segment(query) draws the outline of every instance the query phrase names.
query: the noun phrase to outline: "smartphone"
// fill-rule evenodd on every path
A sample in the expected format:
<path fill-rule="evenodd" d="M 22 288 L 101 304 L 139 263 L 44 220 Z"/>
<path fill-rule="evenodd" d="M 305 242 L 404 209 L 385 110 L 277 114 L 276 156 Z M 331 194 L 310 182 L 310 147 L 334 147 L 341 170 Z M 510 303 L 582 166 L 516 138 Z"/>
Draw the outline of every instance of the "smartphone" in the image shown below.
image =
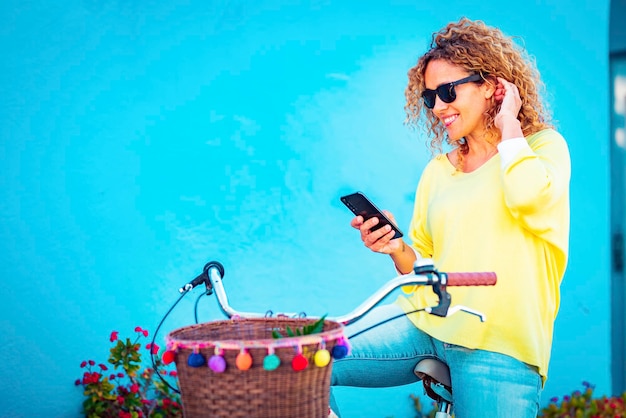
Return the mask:
<path fill-rule="evenodd" d="M 362 192 L 357 192 L 352 194 L 340 197 L 340 200 L 357 216 L 362 216 L 366 220 L 376 217 L 379 219 L 379 223 L 370 230 L 374 231 L 386 225 L 390 225 L 395 232 L 393 239 L 399 238 L 403 236 L 403 234 L 397 226 L 383 214 L 381 210 L 376 207 Z"/>

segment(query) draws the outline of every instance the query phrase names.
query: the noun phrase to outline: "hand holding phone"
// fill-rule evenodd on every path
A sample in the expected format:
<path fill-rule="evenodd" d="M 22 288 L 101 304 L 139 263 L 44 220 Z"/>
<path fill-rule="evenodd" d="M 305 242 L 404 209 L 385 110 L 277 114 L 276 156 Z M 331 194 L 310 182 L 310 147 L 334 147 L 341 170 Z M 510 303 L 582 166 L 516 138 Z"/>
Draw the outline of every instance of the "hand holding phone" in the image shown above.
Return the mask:
<path fill-rule="evenodd" d="M 370 230 L 374 231 L 377 230 L 386 225 L 390 225 L 395 234 L 393 239 L 399 238 L 403 236 L 403 234 L 397 226 L 386 216 L 361 192 L 357 192 L 352 194 L 340 197 L 340 200 L 357 216 L 362 216 L 365 221 L 374 217 L 378 217 L 379 223 Z"/>

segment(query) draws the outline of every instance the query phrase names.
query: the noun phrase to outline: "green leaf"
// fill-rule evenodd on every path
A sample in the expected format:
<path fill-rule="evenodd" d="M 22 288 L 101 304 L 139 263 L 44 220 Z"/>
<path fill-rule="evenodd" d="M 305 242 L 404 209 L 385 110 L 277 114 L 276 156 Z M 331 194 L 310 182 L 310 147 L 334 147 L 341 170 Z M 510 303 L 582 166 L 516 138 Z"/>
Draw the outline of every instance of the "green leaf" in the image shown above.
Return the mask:
<path fill-rule="evenodd" d="M 323 331 L 324 322 L 327 315 L 324 315 L 312 324 L 305 325 L 294 330 L 287 326 L 285 331 L 288 337 L 292 337 L 308 335 L 319 333 Z M 272 337 L 276 339 L 283 338 L 283 336 L 276 330 L 272 330 Z"/>

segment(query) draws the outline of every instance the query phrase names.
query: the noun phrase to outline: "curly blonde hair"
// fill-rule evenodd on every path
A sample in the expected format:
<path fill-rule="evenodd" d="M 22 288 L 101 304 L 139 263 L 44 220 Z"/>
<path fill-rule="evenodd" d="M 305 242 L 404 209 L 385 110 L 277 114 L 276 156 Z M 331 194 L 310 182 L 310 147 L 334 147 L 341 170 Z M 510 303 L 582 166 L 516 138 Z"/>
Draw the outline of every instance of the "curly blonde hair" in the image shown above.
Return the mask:
<path fill-rule="evenodd" d="M 497 77 L 501 77 L 515 84 L 519 91 L 522 103 L 518 118 L 521 123 L 522 132 L 526 136 L 547 128 L 552 127 L 548 111 L 541 98 L 545 88 L 533 59 L 509 37 L 505 36 L 499 29 L 490 27 L 481 21 L 473 21 L 462 17 L 458 22 L 449 24 L 438 32 L 433 34 L 430 49 L 420 57 L 416 65 L 408 71 L 408 85 L 405 91 L 406 102 L 405 109 L 407 116 L 406 123 L 410 126 L 416 127 L 423 118 L 425 123 L 423 127 L 430 138 L 430 151 L 441 150 L 444 139 L 450 145 L 459 147 L 460 160 L 468 151 L 468 144 L 462 139 L 454 141 L 447 137 L 444 124 L 424 105 L 420 95 L 425 88 L 424 75 L 428 64 L 433 60 L 444 60 L 465 70 L 471 74 L 481 74 L 483 81 L 497 85 Z M 488 140 L 495 144 L 500 141 L 500 134 L 493 121 L 499 110 L 499 105 L 493 95 L 491 105 L 485 114 L 485 126 L 489 136 Z"/>

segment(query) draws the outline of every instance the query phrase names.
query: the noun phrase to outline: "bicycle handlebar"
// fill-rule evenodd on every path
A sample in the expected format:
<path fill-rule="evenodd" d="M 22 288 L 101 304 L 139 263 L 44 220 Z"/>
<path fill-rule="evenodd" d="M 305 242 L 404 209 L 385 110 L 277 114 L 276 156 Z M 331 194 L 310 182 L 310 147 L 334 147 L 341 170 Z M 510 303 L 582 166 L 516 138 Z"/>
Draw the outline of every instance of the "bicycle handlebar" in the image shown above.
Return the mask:
<path fill-rule="evenodd" d="M 433 287 L 433 291 L 439 296 L 439 305 L 434 307 L 428 307 L 424 309 L 429 313 L 444 317 L 448 315 L 451 299 L 450 295 L 445 290 L 446 286 L 491 286 L 496 284 L 497 280 L 496 274 L 492 272 L 452 273 L 438 272 L 431 263 L 421 260 L 414 268 L 414 273 L 397 276 L 386 283 L 375 292 L 353 311 L 338 317 L 328 317 L 328 319 L 347 325 L 357 321 L 377 305 L 387 296 L 399 287 L 410 286 L 428 285 Z M 203 274 L 206 274 L 206 279 L 207 294 L 215 293 L 220 309 L 229 318 L 235 316 L 251 318 L 269 316 L 266 314 L 237 311 L 229 305 L 227 295 L 222 282 L 224 271 L 222 264 L 213 261 L 206 265 Z M 482 322 L 486 319 L 479 312 L 460 306 L 453 308 L 451 314 L 460 310 L 479 316 Z M 277 315 L 294 317 L 301 316 L 301 314 L 287 313 L 282 313 Z M 192 288 L 185 288 L 180 290 L 186 292 Z"/>
<path fill-rule="evenodd" d="M 447 286 L 486 286 L 495 285 L 497 281 L 496 273 L 492 272 L 473 272 L 469 273 L 439 273 L 441 277 L 443 275 L 447 276 Z"/>

